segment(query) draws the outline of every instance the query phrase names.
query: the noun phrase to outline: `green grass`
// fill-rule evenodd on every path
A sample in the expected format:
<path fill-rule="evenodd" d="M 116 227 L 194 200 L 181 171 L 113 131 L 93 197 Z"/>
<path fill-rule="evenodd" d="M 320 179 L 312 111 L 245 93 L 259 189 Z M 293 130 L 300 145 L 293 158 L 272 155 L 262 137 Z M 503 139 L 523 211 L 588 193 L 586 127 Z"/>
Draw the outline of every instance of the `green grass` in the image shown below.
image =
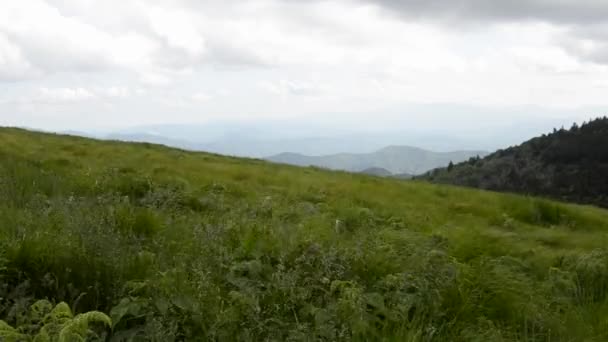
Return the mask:
<path fill-rule="evenodd" d="M 38 300 L 69 303 L 74 314 L 96 311 L 105 312 L 112 320 L 112 329 L 98 335 L 113 341 L 178 341 L 182 340 L 253 341 L 375 340 L 405 341 L 608 341 L 608 212 L 593 207 L 562 204 L 541 199 L 361 175 L 279 165 L 261 161 L 182 151 L 154 145 L 96 141 L 82 138 L 37 133 L 14 129 L 0 129 L 0 317 L 13 327 L 27 327 L 29 307 Z"/>

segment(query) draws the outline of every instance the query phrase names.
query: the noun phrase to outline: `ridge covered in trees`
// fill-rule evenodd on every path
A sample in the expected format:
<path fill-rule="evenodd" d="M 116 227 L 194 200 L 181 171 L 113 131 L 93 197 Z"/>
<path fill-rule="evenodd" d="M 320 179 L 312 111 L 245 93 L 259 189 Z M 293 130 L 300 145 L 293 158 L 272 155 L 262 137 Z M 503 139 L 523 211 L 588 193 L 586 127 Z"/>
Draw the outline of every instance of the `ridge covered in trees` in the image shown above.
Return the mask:
<path fill-rule="evenodd" d="M 435 169 L 420 177 L 433 182 L 459 185 L 491 190 L 512 192 L 549 197 L 560 200 L 608 207 L 608 117 L 603 117 L 578 125 L 574 123 L 570 129 L 556 129 L 551 133 L 534 138 L 520 145 L 497 151 L 483 158 L 473 158 L 447 168 Z"/>

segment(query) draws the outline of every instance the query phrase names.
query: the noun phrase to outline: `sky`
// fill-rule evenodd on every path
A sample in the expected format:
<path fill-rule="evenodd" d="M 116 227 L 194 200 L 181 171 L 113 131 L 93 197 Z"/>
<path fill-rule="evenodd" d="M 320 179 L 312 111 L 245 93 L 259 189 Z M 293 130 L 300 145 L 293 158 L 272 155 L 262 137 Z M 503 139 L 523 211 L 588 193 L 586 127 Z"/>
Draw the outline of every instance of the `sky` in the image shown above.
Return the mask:
<path fill-rule="evenodd" d="M 5 0 L 0 2 L 0 124 L 52 130 L 112 130 L 162 124 L 200 124 L 219 121 L 244 123 L 269 121 L 296 124 L 323 124 L 327 127 L 350 127 L 355 131 L 394 129 L 402 126 L 422 130 L 455 130 L 506 127 L 546 122 L 569 123 L 608 114 L 608 3 L 604 0 L 408 0 L 344 0 L 340 1 L 256 0 L 103 0 Z"/>

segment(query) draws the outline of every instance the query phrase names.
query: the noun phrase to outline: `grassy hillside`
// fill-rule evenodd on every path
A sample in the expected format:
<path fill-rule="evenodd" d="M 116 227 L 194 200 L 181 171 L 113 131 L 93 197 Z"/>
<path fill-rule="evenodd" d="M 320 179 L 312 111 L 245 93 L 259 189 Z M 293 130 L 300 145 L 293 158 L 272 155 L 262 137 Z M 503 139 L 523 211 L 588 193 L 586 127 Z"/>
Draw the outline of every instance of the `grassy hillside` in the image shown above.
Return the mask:
<path fill-rule="evenodd" d="M 257 341 L 365 340 L 418 341 L 604 341 L 608 339 L 608 212 L 591 207 L 560 204 L 537 199 L 414 182 L 272 164 L 265 162 L 189 152 L 146 144 L 107 142 L 0 128 L 0 319 L 0 336 L 36 335 L 43 325 L 49 334 L 77 328 L 81 334 L 96 332 L 115 341 L 176 341 L 180 340 Z M 48 316 L 50 303 L 31 305 L 38 299 L 68 303 L 75 314 L 99 309 L 112 319 L 112 332 L 101 324 L 83 325 L 92 315 L 69 318 L 65 304 Z"/>
<path fill-rule="evenodd" d="M 482 159 L 474 158 L 449 168 L 433 170 L 421 178 L 436 182 L 475 187 L 485 189 L 545 196 L 561 200 L 596 205 L 608 208 L 608 117 L 593 120 L 580 126 L 574 124 L 569 130 L 561 129 L 549 134 L 534 138 L 520 145 L 496 152 Z"/>

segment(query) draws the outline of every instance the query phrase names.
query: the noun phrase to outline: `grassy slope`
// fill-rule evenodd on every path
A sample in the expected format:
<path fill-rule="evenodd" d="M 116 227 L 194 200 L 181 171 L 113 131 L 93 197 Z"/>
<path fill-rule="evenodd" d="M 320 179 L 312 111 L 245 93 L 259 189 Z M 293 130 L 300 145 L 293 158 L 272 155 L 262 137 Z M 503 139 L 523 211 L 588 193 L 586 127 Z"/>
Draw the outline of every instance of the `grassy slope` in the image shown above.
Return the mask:
<path fill-rule="evenodd" d="M 0 129 L 0 317 L 14 325 L 24 324 L 20 315 L 35 297 L 68 302 L 79 312 L 96 309 L 112 314 L 116 336 L 139 335 L 162 341 L 177 339 L 257 340 L 366 339 L 477 341 L 507 340 L 596 341 L 608 340 L 608 249 L 608 212 L 591 207 L 560 204 L 544 200 L 423 183 L 271 164 L 259 161 L 188 152 L 153 145 L 95 141 L 81 138 L 34 133 L 15 129 Z"/>

